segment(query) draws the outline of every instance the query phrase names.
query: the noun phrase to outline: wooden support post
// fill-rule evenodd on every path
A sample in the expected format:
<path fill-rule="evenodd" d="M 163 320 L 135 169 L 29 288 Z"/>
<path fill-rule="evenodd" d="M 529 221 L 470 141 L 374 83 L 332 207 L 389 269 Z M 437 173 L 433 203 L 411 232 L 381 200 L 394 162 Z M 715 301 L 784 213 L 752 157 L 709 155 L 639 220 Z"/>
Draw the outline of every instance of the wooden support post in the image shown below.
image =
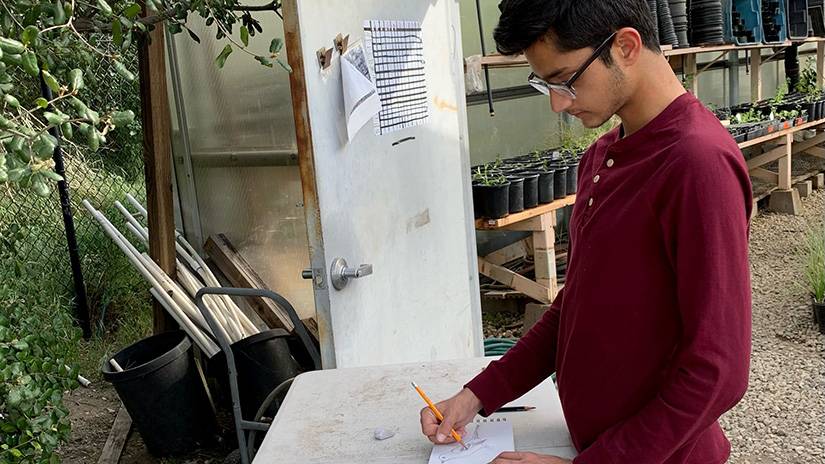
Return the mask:
<path fill-rule="evenodd" d="M 691 53 L 685 56 L 684 61 L 684 71 L 685 79 L 689 84 L 689 88 L 694 95 L 696 95 L 698 91 L 697 57 L 695 53 Z"/>
<path fill-rule="evenodd" d="M 817 58 L 816 62 L 817 78 L 817 87 L 822 88 L 825 81 L 825 42 L 819 41 L 821 42 L 817 42 Z"/>
<path fill-rule="evenodd" d="M 788 134 L 785 137 L 786 144 L 784 148 L 785 150 L 785 155 L 779 159 L 779 180 L 778 185 L 780 190 L 786 190 L 791 189 L 792 183 L 792 146 L 793 140 L 792 135 Z"/>
<path fill-rule="evenodd" d="M 550 296 L 553 300 L 557 293 L 557 284 L 556 261 L 554 244 L 555 242 L 555 218 L 556 212 L 554 211 L 548 214 L 553 217 L 546 226 L 540 231 L 533 231 L 533 249 L 534 257 L 536 282 L 545 287 L 550 288 Z"/>
<path fill-rule="evenodd" d="M 138 54 L 141 98 L 141 110 L 143 130 L 149 237 L 149 254 L 165 273 L 172 276 L 176 275 L 175 268 L 176 255 L 174 213 L 172 201 L 172 163 L 170 130 L 171 118 L 168 101 L 164 55 L 164 27 L 156 27 L 140 45 Z M 175 322 L 159 303 L 155 301 L 154 308 L 153 329 L 156 334 L 176 328 Z M 149 14 L 144 4 L 143 15 Z"/>
<path fill-rule="evenodd" d="M 751 101 L 756 102 L 762 98 L 762 89 L 761 70 L 762 58 L 760 49 L 755 49 L 751 51 L 750 65 L 751 79 Z"/>

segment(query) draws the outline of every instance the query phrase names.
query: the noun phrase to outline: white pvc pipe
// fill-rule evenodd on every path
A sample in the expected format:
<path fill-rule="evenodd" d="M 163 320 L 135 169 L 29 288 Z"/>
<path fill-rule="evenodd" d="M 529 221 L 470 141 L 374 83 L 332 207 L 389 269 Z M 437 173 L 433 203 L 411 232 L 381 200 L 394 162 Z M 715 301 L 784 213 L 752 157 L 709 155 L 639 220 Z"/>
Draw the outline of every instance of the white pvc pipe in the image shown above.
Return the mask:
<path fill-rule="evenodd" d="M 162 285 L 149 271 L 142 259 L 140 259 L 131 244 L 111 224 L 102 213 L 98 212 L 87 200 L 83 200 L 82 204 L 102 227 L 105 233 L 114 241 L 134 267 L 153 288 L 150 290 L 177 322 L 199 346 L 202 350 L 211 357 L 218 352 L 217 346 L 196 326 L 192 322 L 174 302 L 165 291 L 155 291 L 155 289 L 163 289 Z"/>

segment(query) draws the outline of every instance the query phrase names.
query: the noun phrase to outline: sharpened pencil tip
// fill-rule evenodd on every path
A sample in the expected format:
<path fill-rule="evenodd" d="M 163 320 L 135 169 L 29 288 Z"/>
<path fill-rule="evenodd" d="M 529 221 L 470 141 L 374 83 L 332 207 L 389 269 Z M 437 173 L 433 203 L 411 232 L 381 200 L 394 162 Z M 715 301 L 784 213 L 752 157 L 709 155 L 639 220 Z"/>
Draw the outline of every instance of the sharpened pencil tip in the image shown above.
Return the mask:
<path fill-rule="evenodd" d="M 413 381 L 411 381 L 411 384 L 413 388 L 417 388 L 417 384 Z"/>

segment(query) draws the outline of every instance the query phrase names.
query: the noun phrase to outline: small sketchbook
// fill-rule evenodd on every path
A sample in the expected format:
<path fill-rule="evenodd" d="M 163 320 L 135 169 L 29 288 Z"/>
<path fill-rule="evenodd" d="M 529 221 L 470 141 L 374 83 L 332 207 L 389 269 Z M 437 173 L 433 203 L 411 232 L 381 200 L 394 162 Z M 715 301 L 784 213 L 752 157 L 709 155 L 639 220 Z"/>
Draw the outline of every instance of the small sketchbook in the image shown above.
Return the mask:
<path fill-rule="evenodd" d="M 434 445 L 428 464 L 487 464 L 501 453 L 507 451 L 514 451 L 514 440 L 512 424 L 504 418 L 479 419 L 466 427 L 466 433 L 462 438 L 468 449 L 463 448 L 460 443 L 454 443 L 442 445 Z"/>

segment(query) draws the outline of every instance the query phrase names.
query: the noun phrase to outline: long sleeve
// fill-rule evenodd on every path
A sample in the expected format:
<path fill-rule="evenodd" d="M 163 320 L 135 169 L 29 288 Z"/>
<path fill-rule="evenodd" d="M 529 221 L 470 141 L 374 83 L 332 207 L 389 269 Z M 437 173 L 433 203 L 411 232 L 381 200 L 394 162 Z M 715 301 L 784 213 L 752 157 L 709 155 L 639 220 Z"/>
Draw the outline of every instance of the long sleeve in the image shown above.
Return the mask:
<path fill-rule="evenodd" d="M 741 155 L 737 153 L 681 153 L 668 169 L 669 187 L 661 197 L 651 200 L 651 208 L 658 214 L 667 254 L 675 276 L 675 289 L 682 332 L 667 375 L 656 395 L 634 415 L 606 430 L 573 461 L 577 464 L 635 463 L 661 463 L 706 431 L 745 394 L 748 382 L 751 324 L 751 297 L 748 255 L 748 220 L 751 207 L 750 184 Z"/>
<path fill-rule="evenodd" d="M 484 407 L 482 413 L 485 417 L 503 405 L 523 395 L 551 375 L 554 371 L 558 337 L 560 312 L 563 302 L 563 287 L 550 307 L 536 324 L 499 360 L 491 362 L 487 368 L 466 385 L 481 401 Z"/>

